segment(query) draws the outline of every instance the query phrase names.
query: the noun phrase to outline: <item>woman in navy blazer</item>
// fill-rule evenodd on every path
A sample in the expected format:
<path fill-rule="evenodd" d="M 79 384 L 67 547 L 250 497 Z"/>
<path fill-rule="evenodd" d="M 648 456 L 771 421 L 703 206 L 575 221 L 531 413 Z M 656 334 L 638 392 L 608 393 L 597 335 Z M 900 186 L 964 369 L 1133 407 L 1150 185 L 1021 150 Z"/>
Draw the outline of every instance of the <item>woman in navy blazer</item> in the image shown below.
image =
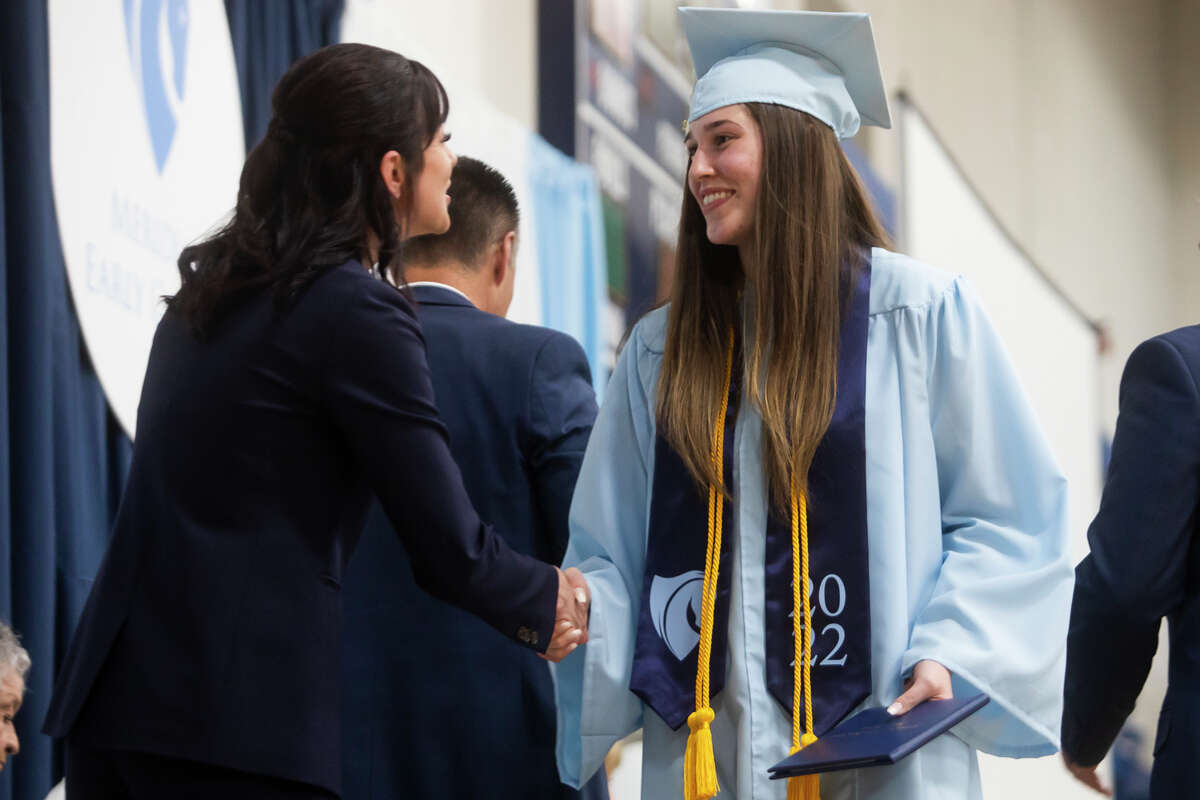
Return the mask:
<path fill-rule="evenodd" d="M 416 580 L 424 589 L 479 616 L 517 642 L 558 660 L 585 639 L 585 602 L 557 568 L 516 553 L 479 520 L 467 496 L 436 410 L 420 326 L 407 295 L 377 276 L 397 261 L 405 237 L 447 229 L 447 191 L 454 160 L 441 129 L 449 106 L 442 86 L 428 69 L 395 53 L 362 44 L 327 47 L 293 66 L 275 88 L 270 132 L 246 159 L 233 220 L 209 240 L 183 250 L 179 261 L 182 283 L 156 333 L 141 396 L 132 467 L 109 549 L 60 672 L 44 730 L 67 741 L 67 787 L 71 799 L 165 797 L 331 797 L 340 788 L 340 721 L 341 581 L 373 492 L 377 495 L 410 555 Z"/>

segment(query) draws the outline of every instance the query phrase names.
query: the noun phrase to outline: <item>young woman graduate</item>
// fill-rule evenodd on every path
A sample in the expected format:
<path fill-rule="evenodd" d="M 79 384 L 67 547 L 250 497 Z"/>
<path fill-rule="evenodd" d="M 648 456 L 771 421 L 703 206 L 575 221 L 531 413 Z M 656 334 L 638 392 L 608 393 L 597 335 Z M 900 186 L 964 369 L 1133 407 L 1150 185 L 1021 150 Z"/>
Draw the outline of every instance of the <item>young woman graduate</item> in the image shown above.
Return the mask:
<path fill-rule="evenodd" d="M 697 74 L 686 139 L 690 155 L 671 303 L 638 322 L 621 354 L 588 448 L 574 497 L 567 563 L 582 569 L 591 593 L 590 642 L 557 667 L 560 774 L 575 785 L 595 772 L 612 743 L 640 727 L 644 732 L 643 796 L 650 798 L 848 798 L 977 798 L 981 792 L 976 750 L 1018 758 L 1056 751 L 1071 573 L 1067 550 L 1067 489 L 996 333 L 965 281 L 885 250 L 885 235 L 838 143 L 866 123 L 888 127 L 889 117 L 869 21 L 865 14 L 682 9 Z M 899 714 L 925 699 L 981 691 L 992 698 L 984 710 L 896 765 L 772 783 L 767 768 L 824 734 L 857 708 L 885 706 Z"/>

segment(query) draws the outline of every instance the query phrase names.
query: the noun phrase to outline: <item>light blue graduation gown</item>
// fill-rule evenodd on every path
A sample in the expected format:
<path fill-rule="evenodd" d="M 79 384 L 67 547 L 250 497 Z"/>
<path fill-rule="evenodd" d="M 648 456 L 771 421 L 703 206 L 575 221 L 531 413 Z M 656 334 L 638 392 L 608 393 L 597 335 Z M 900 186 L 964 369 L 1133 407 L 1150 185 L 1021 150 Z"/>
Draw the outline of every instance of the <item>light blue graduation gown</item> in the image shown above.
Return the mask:
<path fill-rule="evenodd" d="M 873 250 L 867 354 L 865 427 L 873 690 L 865 706 L 889 705 L 901 692 L 903 679 L 921 659 L 934 659 L 952 671 L 956 696 L 982 690 L 992 699 L 982 711 L 894 766 L 834 773 L 822 777 L 823 800 L 967 799 L 982 796 L 976 750 L 1009 757 L 1043 756 L 1057 750 L 1065 656 L 1064 646 L 1073 577 L 1068 551 L 1066 485 L 996 332 L 966 282 L 901 255 Z M 559 771 L 564 781 L 576 786 L 599 769 L 612 743 L 643 728 L 643 798 L 681 798 L 687 725 L 673 732 L 628 689 L 642 587 L 655 441 L 654 396 L 665 336 L 666 309 L 659 309 L 637 324 L 618 361 L 584 459 L 571 510 L 571 539 L 564 563 L 584 571 L 591 590 L 590 642 L 556 667 Z M 767 769 L 790 752 L 791 717 L 766 691 L 764 628 L 764 539 L 767 502 L 761 463 L 761 418 L 746 404 L 738 417 L 735 439 L 732 587 L 726 686 L 712 701 L 714 746 L 722 800 L 784 799 L 786 782 L 767 780 Z"/>

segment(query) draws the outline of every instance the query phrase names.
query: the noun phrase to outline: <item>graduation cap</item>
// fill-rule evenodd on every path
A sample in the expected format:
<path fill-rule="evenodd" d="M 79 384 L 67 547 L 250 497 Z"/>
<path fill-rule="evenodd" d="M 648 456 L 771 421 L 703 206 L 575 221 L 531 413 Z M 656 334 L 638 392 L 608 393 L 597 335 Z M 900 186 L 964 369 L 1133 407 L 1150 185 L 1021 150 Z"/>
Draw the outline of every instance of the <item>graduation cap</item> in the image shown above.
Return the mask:
<path fill-rule="evenodd" d="M 855 13 L 726 9 L 684 7 L 679 10 L 697 74 L 688 123 L 720 107 L 738 103 L 755 102 L 778 104 L 806 112 L 830 126 L 841 140 L 855 135 L 862 123 L 888 128 L 892 125 L 868 13 Z"/>

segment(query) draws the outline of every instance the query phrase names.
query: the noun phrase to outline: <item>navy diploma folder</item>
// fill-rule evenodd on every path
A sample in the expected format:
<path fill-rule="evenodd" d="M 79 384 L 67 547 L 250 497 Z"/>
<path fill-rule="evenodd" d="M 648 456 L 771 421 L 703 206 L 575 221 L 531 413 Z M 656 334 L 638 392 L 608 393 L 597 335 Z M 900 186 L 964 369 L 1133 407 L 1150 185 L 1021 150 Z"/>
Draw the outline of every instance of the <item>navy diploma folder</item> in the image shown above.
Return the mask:
<path fill-rule="evenodd" d="M 780 779 L 809 774 L 892 764 L 908 755 L 986 705 L 989 699 L 985 694 L 977 694 L 969 697 L 926 701 L 904 715 L 892 717 L 882 708 L 869 708 L 844 721 L 811 745 L 769 768 L 771 779 Z"/>

